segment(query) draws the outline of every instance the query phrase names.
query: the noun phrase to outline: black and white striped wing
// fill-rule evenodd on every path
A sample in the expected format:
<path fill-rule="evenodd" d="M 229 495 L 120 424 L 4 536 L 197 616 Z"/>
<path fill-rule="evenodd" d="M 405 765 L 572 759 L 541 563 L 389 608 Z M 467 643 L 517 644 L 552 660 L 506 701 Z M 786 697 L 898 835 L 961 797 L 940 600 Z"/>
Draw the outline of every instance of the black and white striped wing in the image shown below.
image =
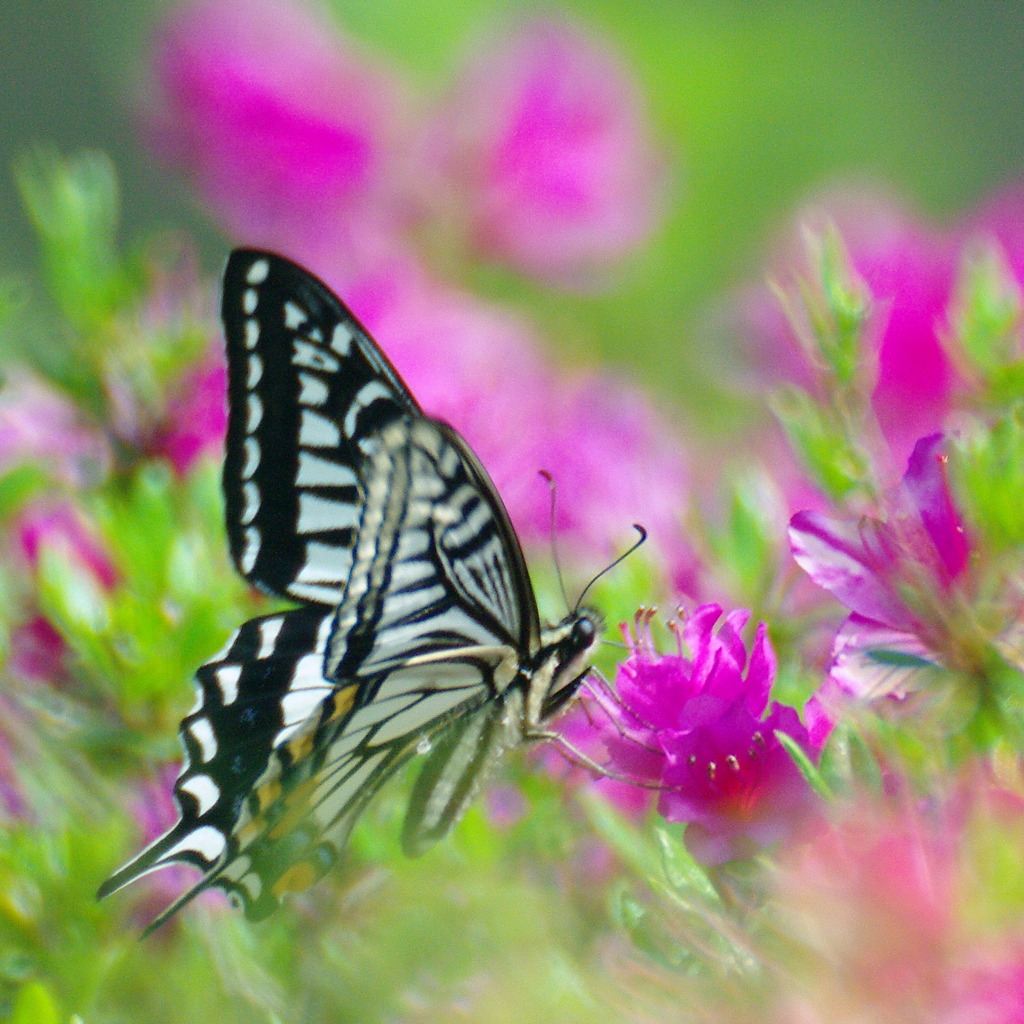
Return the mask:
<path fill-rule="evenodd" d="M 227 348 L 229 413 L 223 476 L 227 530 L 232 557 L 245 578 L 272 593 L 305 602 L 335 606 L 351 568 L 351 552 L 362 506 L 361 470 L 365 460 L 364 441 L 397 417 L 421 415 L 416 403 L 383 355 L 348 309 L 320 281 L 292 262 L 270 253 L 240 249 L 231 255 L 224 274 L 222 312 Z"/>
<path fill-rule="evenodd" d="M 190 864 L 208 875 L 232 859 L 231 839 L 247 812 L 251 795 L 272 764 L 276 752 L 339 694 L 336 686 L 323 678 L 323 658 L 333 616 L 327 610 L 309 607 L 249 620 L 231 636 L 222 650 L 199 669 L 196 675 L 199 697 L 196 708 L 183 720 L 180 732 L 185 761 L 174 789 L 180 817 L 174 826 L 105 882 L 98 895 L 106 896 L 144 874 L 176 862 Z"/>
<path fill-rule="evenodd" d="M 447 425 L 422 417 L 394 422 L 382 431 L 369 457 L 364 513 L 350 578 L 337 613 L 336 626 L 329 643 L 326 671 L 328 678 L 365 680 L 359 699 L 369 701 L 377 699 L 377 685 L 393 669 L 422 661 L 442 673 L 446 655 L 471 649 L 503 650 L 511 666 L 538 648 L 539 632 L 537 609 L 523 555 L 503 505 L 483 467 L 458 435 Z"/>
<path fill-rule="evenodd" d="M 174 826 L 105 882 L 98 894 L 103 898 L 145 874 L 179 862 L 202 870 L 204 877 L 149 925 L 150 932 L 207 887 L 221 888 L 243 906 L 248 917 L 257 921 L 273 911 L 284 894 L 308 887 L 334 864 L 360 812 L 382 784 L 409 758 L 432 747 L 434 736 L 443 736 L 452 723 L 493 707 L 493 687 L 483 682 L 495 673 L 482 651 L 446 661 L 444 711 L 435 702 L 434 673 L 414 666 L 390 674 L 390 688 L 400 693 L 405 715 L 397 714 L 387 689 L 378 701 L 356 707 L 360 683 L 340 685 L 323 678 L 324 656 L 333 616 L 317 608 L 302 608 L 248 621 L 230 639 L 222 651 L 199 669 L 200 704 L 182 723 L 180 734 L 186 757 L 174 790 L 180 818 Z M 416 718 L 416 729 L 411 735 L 407 718 Z"/>

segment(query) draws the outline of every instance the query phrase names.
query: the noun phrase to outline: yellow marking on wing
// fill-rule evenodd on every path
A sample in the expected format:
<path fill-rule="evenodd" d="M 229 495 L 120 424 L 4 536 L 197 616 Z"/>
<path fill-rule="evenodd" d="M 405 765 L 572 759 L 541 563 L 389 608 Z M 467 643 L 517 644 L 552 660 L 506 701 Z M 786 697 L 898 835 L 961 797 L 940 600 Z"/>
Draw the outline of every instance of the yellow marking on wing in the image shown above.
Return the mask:
<path fill-rule="evenodd" d="M 287 869 L 278 879 L 272 888 L 273 894 L 279 897 L 287 892 L 297 892 L 306 889 L 317 880 L 318 875 L 312 864 L 307 861 L 300 861 Z"/>
<path fill-rule="evenodd" d="M 287 808 L 281 818 L 268 833 L 270 839 L 279 839 L 294 828 L 309 811 L 310 805 L 309 799 L 319 780 L 315 775 L 307 779 L 295 787 L 286 798 Z"/>
<path fill-rule="evenodd" d="M 333 706 L 330 715 L 324 720 L 330 722 L 335 721 L 348 714 L 353 707 L 358 687 L 358 684 L 352 684 L 347 687 L 337 692 L 333 697 L 332 702 Z"/>

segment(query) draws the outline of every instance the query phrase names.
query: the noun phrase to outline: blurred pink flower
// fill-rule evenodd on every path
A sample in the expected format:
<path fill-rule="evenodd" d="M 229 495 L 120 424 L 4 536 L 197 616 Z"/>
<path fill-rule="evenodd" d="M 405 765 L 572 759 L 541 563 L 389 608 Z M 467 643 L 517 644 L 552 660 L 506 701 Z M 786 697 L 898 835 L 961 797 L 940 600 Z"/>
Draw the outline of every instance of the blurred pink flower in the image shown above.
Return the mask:
<path fill-rule="evenodd" d="M 1009 953 L 1001 951 L 992 953 L 988 961 L 953 973 L 950 982 L 951 994 L 946 1007 L 934 1017 L 935 1024 L 1024 1024 L 1024 952 Z"/>
<path fill-rule="evenodd" d="M 696 554 L 684 535 L 683 516 L 690 490 L 689 473 L 679 434 L 657 414 L 642 391 L 608 375 L 595 373 L 570 380 L 561 387 L 542 464 L 553 476 L 558 489 L 556 527 L 573 544 L 584 545 L 586 550 L 611 554 L 613 539 L 619 546 L 633 542 L 632 523 L 639 523 L 648 531 L 657 562 L 662 565 L 669 585 L 677 594 L 693 593 L 698 569 Z M 535 506 L 531 524 L 523 530 L 539 539 L 548 535 L 549 509 L 547 502 Z"/>
<path fill-rule="evenodd" d="M 826 705 L 837 689 L 867 699 L 890 695 L 902 696 L 913 686 L 915 674 L 922 666 L 941 662 L 949 631 L 948 621 L 935 612 L 958 586 L 969 564 L 970 544 L 949 489 L 945 465 L 946 437 L 935 433 L 917 442 L 888 519 L 841 520 L 816 512 L 799 512 L 792 518 L 789 532 L 794 558 L 814 582 L 831 593 L 852 612 L 835 638 Z"/>
<path fill-rule="evenodd" d="M 918 436 L 941 429 L 960 380 L 939 336 L 950 297 L 955 271 L 954 240 L 920 221 L 893 199 L 873 192 L 836 191 L 804 206 L 783 236 L 772 259 L 773 275 L 784 281 L 793 277 L 793 268 L 805 266 L 800 231 L 808 227 L 819 233 L 830 223 L 836 227 L 846 247 L 854 270 L 864 281 L 874 299 L 874 312 L 868 331 L 869 356 L 876 361 L 873 408 L 898 465 L 904 461 Z M 767 287 L 750 288 L 738 301 L 737 329 L 746 336 L 758 376 L 757 386 L 782 379 L 807 384 L 809 374 L 778 303 Z"/>
<path fill-rule="evenodd" d="M 68 648 L 62 636 L 44 615 L 37 614 L 14 628 L 10 638 L 10 646 L 6 668 L 11 672 L 31 681 L 59 684 L 66 674 Z"/>
<path fill-rule="evenodd" d="M 0 822 L 8 823 L 14 819 L 21 819 L 28 816 L 29 811 L 18 775 L 17 769 L 10 741 L 5 733 L 0 730 Z M 9 725 L 11 717 L 10 705 L 3 708 L 5 725 Z"/>
<path fill-rule="evenodd" d="M 722 619 L 722 607 L 708 603 L 674 626 L 678 647 L 676 654 L 661 655 L 655 648 L 649 629 L 650 617 L 638 616 L 635 633 L 624 630 L 631 655 L 618 669 L 614 696 L 593 685 L 590 689 L 604 716 L 593 716 L 610 767 L 623 776 L 660 785 L 658 811 L 670 821 L 688 822 L 684 840 L 692 854 L 706 865 L 749 856 L 791 833 L 812 805 L 812 792 L 776 734 L 783 731 L 810 753 L 807 733 L 793 709 L 768 701 L 775 674 L 775 657 L 762 622 L 749 652 L 739 634 L 749 619 L 749 612 L 735 609 Z"/>
<path fill-rule="evenodd" d="M 223 445 L 227 418 L 226 395 L 227 384 L 226 369 L 222 356 L 211 354 L 188 369 L 179 382 L 167 404 L 163 426 L 150 445 L 151 453 L 167 457 L 178 476 L 185 476 L 202 456 L 219 454 Z"/>
<path fill-rule="evenodd" d="M 779 859 L 774 903 L 788 939 L 802 945 L 814 956 L 808 963 L 828 965 L 828 970 L 817 969 L 806 979 L 812 1000 L 821 1008 L 841 1007 L 850 1014 L 842 1020 L 934 1020 L 935 1008 L 943 1003 L 948 980 L 949 954 L 955 921 L 957 833 L 955 827 L 927 826 L 910 811 L 899 813 L 865 802 L 846 807 L 840 820 L 824 828 L 816 821 L 809 836 L 787 848 Z"/>
<path fill-rule="evenodd" d="M 425 180 L 434 188 L 438 176 L 446 185 L 454 208 L 468 218 L 472 238 L 484 252 L 536 276 L 579 285 L 588 283 L 588 276 L 622 257 L 650 234 L 658 212 L 659 162 L 653 150 L 637 86 L 612 49 L 575 24 L 538 17 L 504 33 L 480 48 L 458 81 L 427 139 Z"/>
<path fill-rule="evenodd" d="M 73 403 L 40 380 L 15 370 L 7 376 L 0 392 L 0 475 L 25 462 L 35 462 L 62 482 L 80 484 L 87 478 L 99 475 L 109 464 L 110 454 L 100 434 L 83 424 Z"/>
<path fill-rule="evenodd" d="M 177 11 L 164 27 L 155 45 L 150 123 L 154 144 L 167 160 L 185 168 L 194 178 L 229 234 L 250 244 L 263 244 L 300 258 L 327 247 L 338 257 L 348 251 L 350 236 L 398 216 L 394 198 L 405 114 L 399 88 L 390 76 L 351 51 L 331 25 L 305 6 L 284 0 L 200 0 Z"/>
<path fill-rule="evenodd" d="M 992 237 L 1002 248 L 1018 284 L 1024 289 L 1024 180 L 1017 180 L 1000 189 L 983 202 L 978 209 L 970 212 L 960 225 L 960 235 L 966 242 L 980 236 Z"/>
<path fill-rule="evenodd" d="M 53 502 L 38 501 L 28 504 L 19 514 L 15 526 L 15 532 L 20 550 L 32 569 L 37 569 L 43 549 L 54 549 L 74 561 L 105 590 L 111 590 L 117 585 L 118 573 L 109 553 L 82 513 L 68 501 Z"/>

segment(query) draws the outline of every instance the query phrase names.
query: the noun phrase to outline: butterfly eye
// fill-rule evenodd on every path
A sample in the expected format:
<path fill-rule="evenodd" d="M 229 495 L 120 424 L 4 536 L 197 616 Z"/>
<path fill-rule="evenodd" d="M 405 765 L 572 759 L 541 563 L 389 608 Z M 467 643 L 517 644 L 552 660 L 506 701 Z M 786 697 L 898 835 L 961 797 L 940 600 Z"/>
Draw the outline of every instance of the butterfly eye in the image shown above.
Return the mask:
<path fill-rule="evenodd" d="M 575 621 L 573 625 L 571 634 L 572 646 L 581 650 L 585 649 L 592 644 L 596 636 L 596 626 L 593 620 L 587 616 L 582 616 Z"/>

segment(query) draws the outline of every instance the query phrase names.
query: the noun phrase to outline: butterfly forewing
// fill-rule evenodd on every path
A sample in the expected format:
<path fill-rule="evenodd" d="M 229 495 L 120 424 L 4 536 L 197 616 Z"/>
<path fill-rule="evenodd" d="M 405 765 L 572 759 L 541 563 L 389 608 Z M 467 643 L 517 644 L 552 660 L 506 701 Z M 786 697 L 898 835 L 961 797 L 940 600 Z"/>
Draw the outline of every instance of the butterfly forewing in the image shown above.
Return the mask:
<path fill-rule="evenodd" d="M 321 283 L 297 266 L 272 254 L 246 250 L 233 253 L 225 270 L 222 307 L 227 349 L 229 414 L 223 477 L 229 545 L 235 563 L 246 578 L 270 592 L 302 601 L 335 605 L 350 571 L 352 549 L 362 506 L 363 442 L 396 417 L 420 414 L 417 405 L 386 360 L 347 308 Z"/>

